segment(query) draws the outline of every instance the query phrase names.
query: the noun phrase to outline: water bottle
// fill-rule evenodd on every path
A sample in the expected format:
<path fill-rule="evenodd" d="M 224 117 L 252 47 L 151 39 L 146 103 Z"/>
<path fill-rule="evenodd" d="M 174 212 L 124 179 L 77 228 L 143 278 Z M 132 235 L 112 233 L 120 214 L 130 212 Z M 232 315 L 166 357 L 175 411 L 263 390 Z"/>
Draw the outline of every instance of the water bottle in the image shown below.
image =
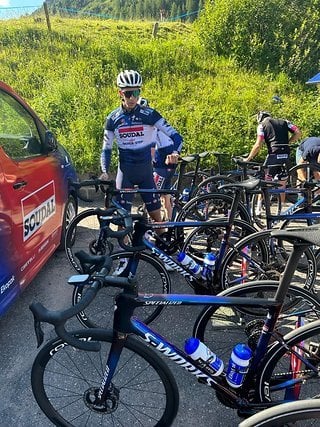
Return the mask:
<path fill-rule="evenodd" d="M 182 201 L 184 202 L 188 202 L 189 198 L 190 190 L 189 188 L 184 188 L 182 194 Z"/>
<path fill-rule="evenodd" d="M 200 276 L 201 272 L 201 266 L 196 263 L 192 258 L 185 253 L 184 252 L 180 252 L 177 257 L 177 261 L 188 268 L 191 272 L 197 276 Z"/>
<path fill-rule="evenodd" d="M 226 379 L 229 385 L 234 388 L 239 388 L 242 384 L 247 373 L 252 355 L 251 349 L 245 344 L 237 344 L 232 351 L 227 370 L 227 374 Z"/>
<path fill-rule="evenodd" d="M 202 278 L 205 280 L 209 280 L 212 278 L 216 260 L 216 258 L 215 254 L 211 253 L 207 253 L 204 258 L 202 271 L 201 274 Z"/>
<path fill-rule="evenodd" d="M 215 354 L 204 344 L 196 338 L 191 337 L 185 341 L 185 351 L 192 359 L 200 362 L 204 362 L 202 366 L 210 365 L 210 373 L 214 376 L 219 376 L 223 372 L 224 366 L 223 361 Z"/>

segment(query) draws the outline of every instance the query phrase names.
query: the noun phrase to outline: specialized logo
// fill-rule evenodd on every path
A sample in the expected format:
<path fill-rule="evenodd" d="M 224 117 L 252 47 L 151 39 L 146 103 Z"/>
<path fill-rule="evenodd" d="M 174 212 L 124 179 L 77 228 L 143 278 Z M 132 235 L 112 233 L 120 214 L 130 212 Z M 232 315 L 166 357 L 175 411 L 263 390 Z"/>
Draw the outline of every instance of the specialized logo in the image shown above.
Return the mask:
<path fill-rule="evenodd" d="M 29 195 L 21 200 L 22 211 L 23 221 L 23 241 L 27 240 L 51 217 L 55 214 L 56 210 L 55 189 L 53 180 L 47 184 Z"/>
<path fill-rule="evenodd" d="M 135 126 L 123 127 L 119 128 L 119 135 L 120 139 L 127 138 L 131 138 L 144 136 L 143 129 L 144 131 L 144 127 L 141 125 L 137 126 Z"/>

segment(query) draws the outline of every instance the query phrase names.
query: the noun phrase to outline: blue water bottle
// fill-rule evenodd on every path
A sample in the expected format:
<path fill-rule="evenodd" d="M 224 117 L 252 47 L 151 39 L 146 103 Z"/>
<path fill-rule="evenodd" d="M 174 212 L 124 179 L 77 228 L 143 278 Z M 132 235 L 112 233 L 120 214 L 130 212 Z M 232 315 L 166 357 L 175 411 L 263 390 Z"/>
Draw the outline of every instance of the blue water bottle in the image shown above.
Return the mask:
<path fill-rule="evenodd" d="M 180 252 L 177 257 L 177 261 L 183 265 L 187 267 L 187 269 L 197 276 L 200 276 L 201 272 L 201 266 L 196 263 L 192 258 L 185 253 L 184 252 Z"/>
<path fill-rule="evenodd" d="M 203 266 L 202 270 L 201 275 L 204 280 L 211 280 L 212 278 L 216 260 L 216 258 L 215 254 L 211 253 L 206 253 L 203 262 Z"/>
<path fill-rule="evenodd" d="M 196 338 L 191 337 L 185 341 L 185 351 L 192 359 L 200 362 L 204 362 L 204 365 L 209 364 L 211 369 L 210 373 L 214 376 L 219 376 L 222 372 L 224 368 L 223 361 L 215 354 L 203 343 Z"/>
<path fill-rule="evenodd" d="M 250 348 L 245 344 L 237 344 L 232 351 L 227 370 L 227 374 L 226 379 L 229 385 L 234 388 L 239 388 L 242 384 L 248 371 L 250 363 L 252 356 L 252 352 Z"/>
<path fill-rule="evenodd" d="M 182 198 L 180 199 L 184 202 L 188 202 L 189 198 L 190 190 L 189 188 L 184 188 L 182 194 Z"/>

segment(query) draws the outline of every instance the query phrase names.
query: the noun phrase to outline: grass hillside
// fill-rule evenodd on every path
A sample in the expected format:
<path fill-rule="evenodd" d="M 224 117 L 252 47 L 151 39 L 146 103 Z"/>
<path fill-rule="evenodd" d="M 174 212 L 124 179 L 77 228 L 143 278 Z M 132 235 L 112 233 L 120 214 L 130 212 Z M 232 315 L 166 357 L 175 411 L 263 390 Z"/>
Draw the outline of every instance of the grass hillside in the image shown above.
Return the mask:
<path fill-rule="evenodd" d="M 157 37 L 152 37 L 153 22 L 129 22 L 58 18 L 51 19 L 52 33 L 48 32 L 44 19 L 26 18 L 2 22 L 0 29 L 0 60 L 1 78 L 26 98 L 70 152 L 79 172 L 98 172 L 103 127 L 106 115 L 119 104 L 115 80 L 116 76 L 121 69 L 139 69 L 144 79 L 143 94 L 150 102 L 185 138 L 184 152 L 194 152 L 198 150 L 219 150 L 234 154 L 240 154 L 249 150 L 255 139 L 256 123 L 252 116 L 258 109 L 267 109 L 276 115 L 289 118 L 301 127 L 305 136 L 320 135 L 320 117 L 319 96 L 315 88 L 292 83 L 284 73 L 276 76 L 243 71 L 228 59 L 210 55 L 204 51 L 201 42 L 191 24 L 173 23 L 161 23 Z M 285 102 L 280 105 L 271 104 L 274 93 L 280 95 Z"/>

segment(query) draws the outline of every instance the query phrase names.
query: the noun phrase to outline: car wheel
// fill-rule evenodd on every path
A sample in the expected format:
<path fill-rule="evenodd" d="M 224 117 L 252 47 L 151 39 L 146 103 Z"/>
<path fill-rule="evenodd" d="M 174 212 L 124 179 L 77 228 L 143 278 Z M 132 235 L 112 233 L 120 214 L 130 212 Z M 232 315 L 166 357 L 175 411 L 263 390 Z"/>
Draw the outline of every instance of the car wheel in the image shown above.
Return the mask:
<path fill-rule="evenodd" d="M 71 195 L 69 195 L 67 202 L 65 206 L 64 214 L 63 219 L 62 230 L 60 244 L 57 249 L 61 251 L 64 250 L 65 244 L 65 237 L 67 228 L 69 225 L 72 219 L 76 216 L 77 212 L 77 204 L 75 198 Z"/>

